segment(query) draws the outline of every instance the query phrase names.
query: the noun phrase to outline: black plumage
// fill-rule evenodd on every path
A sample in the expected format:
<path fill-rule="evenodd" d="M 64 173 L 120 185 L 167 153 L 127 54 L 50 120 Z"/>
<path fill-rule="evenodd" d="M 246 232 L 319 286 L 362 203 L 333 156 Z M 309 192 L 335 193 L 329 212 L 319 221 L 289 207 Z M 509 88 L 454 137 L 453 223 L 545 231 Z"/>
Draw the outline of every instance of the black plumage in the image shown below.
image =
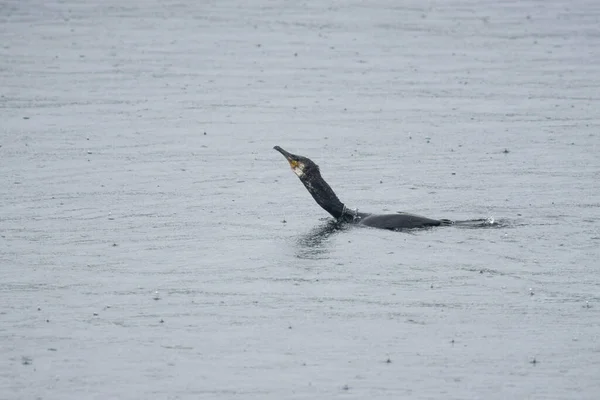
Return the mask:
<path fill-rule="evenodd" d="M 417 215 L 407 213 L 385 214 L 375 214 L 359 212 L 348 208 L 341 202 L 335 193 L 322 177 L 318 165 L 311 160 L 305 157 L 292 154 L 275 145 L 274 149 L 281 153 L 288 161 L 292 169 L 301 181 L 317 203 L 337 220 L 351 222 L 377 228 L 396 230 L 405 229 L 422 228 L 443 225 L 451 225 L 452 221 L 445 219 L 433 219 Z"/>

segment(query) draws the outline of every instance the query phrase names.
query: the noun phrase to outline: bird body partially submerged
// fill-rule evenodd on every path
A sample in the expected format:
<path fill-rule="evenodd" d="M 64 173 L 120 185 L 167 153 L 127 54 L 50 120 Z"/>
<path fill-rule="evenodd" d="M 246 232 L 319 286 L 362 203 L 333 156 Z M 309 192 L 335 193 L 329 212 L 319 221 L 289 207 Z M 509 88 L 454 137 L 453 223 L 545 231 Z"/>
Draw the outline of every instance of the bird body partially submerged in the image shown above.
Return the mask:
<path fill-rule="evenodd" d="M 376 214 L 364 213 L 352 210 L 346 207 L 339 199 L 335 193 L 322 177 L 318 165 L 311 160 L 305 157 L 292 154 L 275 145 L 274 149 L 281 153 L 288 161 L 292 169 L 318 204 L 331 215 L 338 220 L 355 223 L 371 227 L 394 230 L 421 228 L 452 224 L 452 221 L 445 219 L 438 220 L 412 214 L 405 213 L 389 214 Z"/>
<path fill-rule="evenodd" d="M 445 219 L 438 220 L 408 213 L 400 213 L 396 214 L 370 215 L 360 220 L 360 224 L 368 226 L 386 229 L 408 229 L 430 227 L 444 225 L 451 225 L 452 221 Z"/>

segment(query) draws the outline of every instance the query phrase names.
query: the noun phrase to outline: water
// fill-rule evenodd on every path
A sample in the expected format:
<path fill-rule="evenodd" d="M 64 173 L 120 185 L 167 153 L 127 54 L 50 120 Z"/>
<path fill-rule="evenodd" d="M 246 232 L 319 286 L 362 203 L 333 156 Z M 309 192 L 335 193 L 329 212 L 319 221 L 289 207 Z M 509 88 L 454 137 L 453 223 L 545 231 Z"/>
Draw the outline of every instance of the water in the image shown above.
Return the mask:
<path fill-rule="evenodd" d="M 595 2 L 385 2 L 218 2 L 213 4 L 9 1 L 0 6 L 0 74 L 2 83 L 0 145 L 0 399 L 153 398 L 365 398 L 462 399 L 466 398 L 595 399 L 600 390 L 600 270 L 599 101 L 600 49 L 597 32 L 600 8 Z M 272 146 L 276 145 L 313 159 L 343 202 L 364 212 L 406 212 L 457 220 L 492 218 L 501 223 L 485 230 L 454 226 L 400 233 L 353 226 L 336 230 Z"/>

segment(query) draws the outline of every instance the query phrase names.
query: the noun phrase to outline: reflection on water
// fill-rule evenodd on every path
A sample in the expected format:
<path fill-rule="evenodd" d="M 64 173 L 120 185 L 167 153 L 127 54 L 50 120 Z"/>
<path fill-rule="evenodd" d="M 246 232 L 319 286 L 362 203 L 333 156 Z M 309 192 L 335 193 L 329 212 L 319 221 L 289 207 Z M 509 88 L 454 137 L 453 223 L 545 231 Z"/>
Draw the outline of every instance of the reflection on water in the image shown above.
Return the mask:
<path fill-rule="evenodd" d="M 297 238 L 297 250 L 296 257 L 304 259 L 320 259 L 325 258 L 329 250 L 328 239 L 332 236 L 340 232 L 346 231 L 355 225 L 334 220 L 327 220 L 327 221 L 315 227 L 307 233 L 302 235 Z M 469 229 L 502 228 L 510 225 L 508 220 L 502 219 L 495 219 L 491 218 L 455 221 L 450 226 L 461 228 Z M 397 230 L 406 233 L 413 233 L 427 229 L 445 229 L 444 226 L 437 227 Z M 378 229 L 376 228 L 367 228 L 370 229 Z"/>
<path fill-rule="evenodd" d="M 332 220 L 328 220 L 328 221 L 314 228 L 309 232 L 298 237 L 297 242 L 298 248 L 296 256 L 299 258 L 316 259 L 325 258 L 324 256 L 328 251 L 328 247 L 327 240 L 332 236 L 349 228 L 349 224 Z"/>

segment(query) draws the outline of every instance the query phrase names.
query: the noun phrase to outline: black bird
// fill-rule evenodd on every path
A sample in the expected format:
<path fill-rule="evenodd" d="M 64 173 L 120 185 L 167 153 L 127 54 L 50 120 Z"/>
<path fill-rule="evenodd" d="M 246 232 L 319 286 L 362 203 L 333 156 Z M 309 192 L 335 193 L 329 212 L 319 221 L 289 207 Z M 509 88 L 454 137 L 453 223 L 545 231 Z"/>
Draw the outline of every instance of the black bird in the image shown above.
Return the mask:
<path fill-rule="evenodd" d="M 318 204 L 331 215 L 339 221 L 351 222 L 371 227 L 394 230 L 421 228 L 444 225 L 450 225 L 454 223 L 446 219 L 432 219 L 417 215 L 402 212 L 394 214 L 375 214 L 359 212 L 348 208 L 342 203 L 328 184 L 322 177 L 318 165 L 308 158 L 292 154 L 275 145 L 274 149 L 281 153 L 288 161 L 292 169 Z"/>

